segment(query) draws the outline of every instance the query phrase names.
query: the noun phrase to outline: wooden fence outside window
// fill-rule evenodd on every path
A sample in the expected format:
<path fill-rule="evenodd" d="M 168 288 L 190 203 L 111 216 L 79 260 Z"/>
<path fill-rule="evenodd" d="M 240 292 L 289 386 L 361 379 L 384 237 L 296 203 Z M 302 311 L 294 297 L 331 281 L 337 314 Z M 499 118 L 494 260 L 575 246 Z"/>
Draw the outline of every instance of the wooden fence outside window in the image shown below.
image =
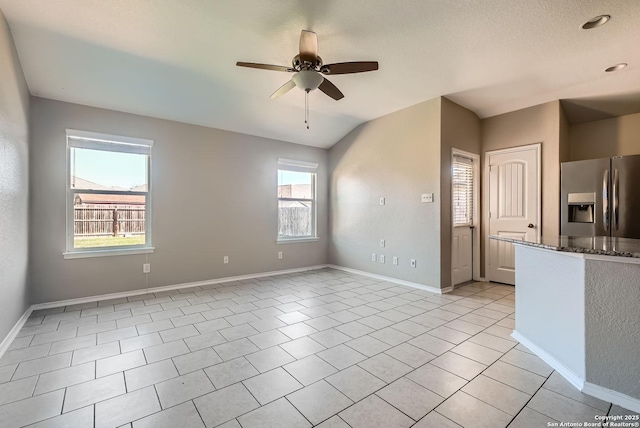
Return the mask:
<path fill-rule="evenodd" d="M 312 233 L 312 226 L 311 207 L 279 207 L 279 236 L 295 237 L 298 236 L 310 236 Z"/>
<path fill-rule="evenodd" d="M 145 206 L 113 206 L 96 208 L 94 207 L 84 207 L 76 206 L 74 209 L 74 236 L 78 237 L 139 235 L 145 233 Z"/>
<path fill-rule="evenodd" d="M 74 206 L 74 236 L 79 237 L 140 235 L 145 233 L 145 206 L 113 206 L 96 208 L 90 207 Z M 309 207 L 279 207 L 279 236 L 307 236 L 312 234 L 311 213 Z"/>

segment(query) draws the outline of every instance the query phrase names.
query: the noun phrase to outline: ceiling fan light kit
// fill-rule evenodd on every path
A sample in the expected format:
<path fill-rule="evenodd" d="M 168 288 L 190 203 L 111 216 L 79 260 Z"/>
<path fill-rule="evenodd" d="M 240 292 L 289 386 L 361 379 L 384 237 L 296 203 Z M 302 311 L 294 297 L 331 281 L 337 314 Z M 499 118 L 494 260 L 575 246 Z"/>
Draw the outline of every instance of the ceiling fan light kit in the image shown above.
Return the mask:
<path fill-rule="evenodd" d="M 236 62 L 237 66 L 285 72 L 295 73 L 291 79 L 272 94 L 270 98 L 276 98 L 288 92 L 296 86 L 305 92 L 305 121 L 308 130 L 308 94 L 316 88 L 335 100 L 341 100 L 344 96 L 341 91 L 323 75 L 351 74 L 378 70 L 378 63 L 374 61 L 348 62 L 324 65 L 318 54 L 317 34 L 311 31 L 303 30 L 300 37 L 299 48 L 299 54 L 292 59 L 292 67 L 265 64 L 242 62 Z"/>
<path fill-rule="evenodd" d="M 316 89 L 320 86 L 324 79 L 321 75 L 314 71 L 307 70 L 303 70 L 298 72 L 292 77 L 292 81 L 294 82 L 297 87 L 306 92 L 309 92 Z"/>

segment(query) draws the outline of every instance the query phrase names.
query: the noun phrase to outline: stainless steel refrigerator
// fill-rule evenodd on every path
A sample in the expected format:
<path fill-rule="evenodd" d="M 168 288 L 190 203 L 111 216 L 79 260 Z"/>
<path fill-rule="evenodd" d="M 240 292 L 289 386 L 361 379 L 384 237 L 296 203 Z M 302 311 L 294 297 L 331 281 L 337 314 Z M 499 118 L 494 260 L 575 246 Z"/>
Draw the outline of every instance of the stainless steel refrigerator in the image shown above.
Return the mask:
<path fill-rule="evenodd" d="M 572 236 L 604 236 L 640 238 L 640 155 L 636 155 L 561 163 L 561 234 Z"/>

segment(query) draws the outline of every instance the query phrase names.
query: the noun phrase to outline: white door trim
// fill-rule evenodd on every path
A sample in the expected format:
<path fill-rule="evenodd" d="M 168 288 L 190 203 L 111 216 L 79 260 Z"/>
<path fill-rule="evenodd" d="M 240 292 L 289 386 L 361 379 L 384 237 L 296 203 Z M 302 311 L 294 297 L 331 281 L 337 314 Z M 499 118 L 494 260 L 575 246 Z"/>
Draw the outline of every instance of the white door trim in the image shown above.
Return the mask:
<path fill-rule="evenodd" d="M 536 239 L 540 239 L 542 231 L 542 177 L 541 173 L 542 169 L 542 142 L 537 143 L 487 151 L 485 153 L 485 159 L 483 171 L 483 212 L 482 214 L 483 220 L 486 220 L 486 230 L 484 233 L 485 239 L 485 243 L 484 247 L 485 251 L 484 263 L 485 275 L 489 281 L 489 259 L 488 255 L 489 249 L 489 241 L 490 221 L 489 214 L 490 188 L 489 184 L 490 172 L 490 156 L 495 155 L 513 153 L 532 149 L 536 149 L 537 189 L 537 197 L 538 205 L 537 210 L 536 233 Z"/>
<path fill-rule="evenodd" d="M 472 240 L 473 244 L 472 253 L 473 260 L 472 271 L 472 277 L 474 281 L 481 281 L 480 256 L 481 228 L 479 227 L 481 223 L 480 208 L 480 174 L 481 168 L 480 155 L 465 151 L 455 148 L 451 148 L 451 161 L 453 166 L 453 159 L 454 155 L 458 155 L 470 158 L 474 163 L 473 175 L 474 185 L 473 193 L 474 203 L 474 226 L 472 229 Z M 451 236 L 453 240 L 453 221 L 451 221 Z M 453 179 L 451 182 L 450 195 L 453 191 Z M 450 215 L 453 217 L 453 208 Z"/>

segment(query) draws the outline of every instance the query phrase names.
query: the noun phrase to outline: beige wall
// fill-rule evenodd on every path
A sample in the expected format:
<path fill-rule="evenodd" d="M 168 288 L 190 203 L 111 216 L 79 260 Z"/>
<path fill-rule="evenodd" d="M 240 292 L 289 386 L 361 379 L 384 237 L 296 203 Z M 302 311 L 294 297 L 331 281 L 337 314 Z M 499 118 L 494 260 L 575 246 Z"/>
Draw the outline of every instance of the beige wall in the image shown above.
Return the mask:
<path fill-rule="evenodd" d="M 12 328 L 29 305 L 28 281 L 28 200 L 29 193 L 28 166 L 29 146 L 28 148 L 29 93 L 9 28 L 0 10 L 0 342 Z"/>
<path fill-rule="evenodd" d="M 441 99 L 436 98 L 360 125 L 330 149 L 330 221 L 331 241 L 329 249 L 330 263 L 438 288 L 441 284 L 440 271 L 441 255 L 440 246 L 434 243 L 440 242 L 440 111 Z M 434 203 L 421 203 L 421 193 L 434 193 Z M 386 255 L 386 263 L 371 262 L 371 253 Z M 417 260 L 417 267 L 412 269 L 409 265 L 411 257 Z M 399 267 L 392 264 L 392 256 L 399 257 Z M 379 247 L 380 239 L 386 239 L 386 248 Z M 381 197 L 386 198 L 386 206 L 378 204 Z"/>
<path fill-rule="evenodd" d="M 581 160 L 640 154 L 640 113 L 574 125 L 570 129 L 570 160 Z"/>
<path fill-rule="evenodd" d="M 542 144 L 541 168 L 542 184 L 542 231 L 542 235 L 553 236 L 559 234 L 560 168 L 561 139 L 560 134 L 561 109 L 559 100 L 544 104 L 484 119 L 482 123 L 482 161 L 484 166 L 487 151 L 540 143 Z M 481 266 L 484 266 L 484 246 L 488 232 L 488 198 L 488 180 L 483 167 L 482 218 L 482 256 Z"/>
<path fill-rule="evenodd" d="M 559 162 L 566 162 L 571 160 L 570 155 L 570 138 L 571 126 L 561 104 L 560 103 L 559 112 L 560 116 L 559 131 Z"/>
<path fill-rule="evenodd" d="M 451 286 L 452 224 L 452 203 L 451 199 L 452 185 L 452 149 L 457 149 L 479 155 L 481 151 L 481 122 L 475 113 L 445 98 L 442 98 L 441 121 L 441 235 L 440 243 L 441 247 L 441 283 L 443 288 Z"/>
<path fill-rule="evenodd" d="M 323 264 L 327 262 L 327 150 L 219 130 L 38 98 L 32 98 L 31 121 L 31 176 L 32 184 L 31 207 L 31 267 L 34 302 L 45 302 L 233 276 Z M 157 248 L 153 254 L 63 260 L 65 248 L 65 220 L 66 128 L 143 138 L 154 140 L 152 164 L 153 245 Z M 319 163 L 318 176 L 318 242 L 277 245 L 277 161 L 279 157 Z M 151 265 L 151 272 L 146 279 L 141 267 L 147 258 Z M 230 264 L 222 264 L 224 254 L 230 257 Z M 284 259 L 277 260 L 277 251 L 283 251 Z"/>

